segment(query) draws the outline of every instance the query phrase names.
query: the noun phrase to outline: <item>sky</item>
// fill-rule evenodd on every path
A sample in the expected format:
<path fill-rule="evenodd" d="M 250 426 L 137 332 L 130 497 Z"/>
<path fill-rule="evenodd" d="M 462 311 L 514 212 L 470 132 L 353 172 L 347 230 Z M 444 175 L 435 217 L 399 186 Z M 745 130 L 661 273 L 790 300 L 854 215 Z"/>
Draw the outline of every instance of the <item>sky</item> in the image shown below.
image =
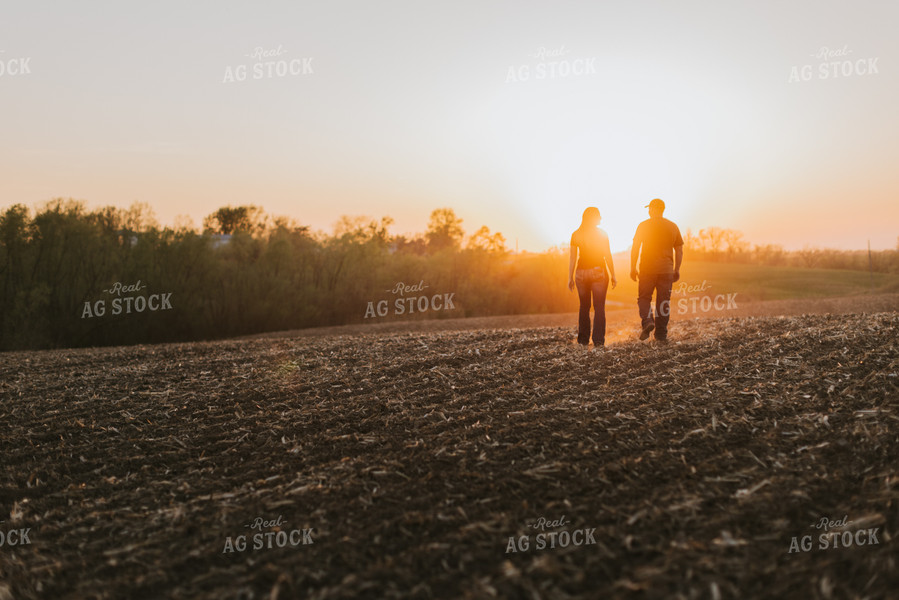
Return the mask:
<path fill-rule="evenodd" d="M 162 225 L 187 217 L 196 225 L 222 205 L 254 204 L 329 233 L 341 215 L 392 216 L 392 233 L 423 232 L 433 208 L 452 207 L 469 235 L 483 225 L 503 233 L 512 247 L 535 251 L 566 244 L 585 207 L 598 206 L 615 252 L 626 249 L 650 199 L 662 198 L 668 206 L 665 216 L 693 232 L 709 226 L 738 229 L 753 243 L 840 248 L 896 248 L 899 235 L 899 39 L 893 31 L 899 19 L 899 3 L 879 1 L 633 2 L 370 1 L 288 2 L 162 2 L 31 2 L 8 3 L 0 27 L 0 210 L 17 203 L 33 207 L 56 197 L 83 199 L 90 208 L 148 202 Z"/>

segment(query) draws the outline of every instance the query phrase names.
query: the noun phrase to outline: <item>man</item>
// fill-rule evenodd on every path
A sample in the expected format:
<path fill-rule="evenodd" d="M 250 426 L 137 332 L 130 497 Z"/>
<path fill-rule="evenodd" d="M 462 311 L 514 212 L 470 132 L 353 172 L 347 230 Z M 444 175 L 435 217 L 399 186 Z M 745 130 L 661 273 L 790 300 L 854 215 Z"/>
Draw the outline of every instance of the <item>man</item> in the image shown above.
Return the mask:
<path fill-rule="evenodd" d="M 662 217 L 666 204 L 660 199 L 653 199 L 648 205 L 650 219 L 639 224 L 634 237 L 631 255 L 631 278 L 638 283 L 638 304 L 642 329 L 638 339 L 646 340 L 655 329 L 655 339 L 662 343 L 667 342 L 667 333 L 670 311 L 670 301 L 673 282 L 677 282 L 680 276 L 679 272 L 683 257 L 683 240 L 676 224 Z M 656 295 L 655 312 L 654 318 L 651 306 L 654 290 Z M 640 259 L 639 275 L 637 269 L 637 261 L 639 255 Z"/>

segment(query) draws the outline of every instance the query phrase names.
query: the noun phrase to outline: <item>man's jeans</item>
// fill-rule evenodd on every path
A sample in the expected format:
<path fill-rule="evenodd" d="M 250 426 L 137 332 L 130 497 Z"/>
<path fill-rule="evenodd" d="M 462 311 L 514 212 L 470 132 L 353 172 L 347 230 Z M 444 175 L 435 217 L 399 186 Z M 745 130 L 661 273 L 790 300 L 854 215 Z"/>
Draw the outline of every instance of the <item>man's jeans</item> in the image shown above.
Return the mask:
<path fill-rule="evenodd" d="M 580 303 L 579 316 L 578 343 L 585 345 L 589 344 L 590 334 L 590 319 L 591 297 L 595 311 L 592 338 L 594 345 L 598 347 L 604 345 L 604 340 L 606 327 L 605 310 L 605 302 L 609 281 L 604 267 L 598 267 L 591 269 L 577 269 L 575 273 L 575 283 L 577 288 Z"/>
<path fill-rule="evenodd" d="M 639 277 L 638 290 L 638 306 L 641 319 L 641 326 L 644 327 L 654 320 L 655 328 L 654 334 L 656 339 L 666 339 L 670 313 L 670 303 L 674 274 L 649 274 L 645 275 L 641 273 Z M 654 318 L 651 306 L 653 291 L 656 297 Z"/>

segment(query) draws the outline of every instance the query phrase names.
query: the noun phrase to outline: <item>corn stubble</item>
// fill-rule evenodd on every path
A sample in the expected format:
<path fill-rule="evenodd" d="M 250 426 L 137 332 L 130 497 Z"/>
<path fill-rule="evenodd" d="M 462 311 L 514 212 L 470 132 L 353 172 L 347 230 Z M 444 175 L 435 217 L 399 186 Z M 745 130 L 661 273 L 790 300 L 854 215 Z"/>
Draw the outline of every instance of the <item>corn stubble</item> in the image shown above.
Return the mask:
<path fill-rule="evenodd" d="M 0 549 L 0 597 L 343 598 L 457 597 L 554 598 L 639 597 L 885 597 L 899 586 L 895 551 L 899 414 L 898 313 L 739 318 L 675 322 L 666 347 L 629 339 L 595 352 L 574 345 L 572 327 L 364 334 L 5 354 L 0 369 L 0 418 L 3 448 L 0 527 L 31 527 L 31 545 Z M 880 545 L 788 555 L 791 536 L 806 535 L 817 519 L 843 517 L 882 526 Z M 254 520 L 282 517 L 288 529 L 311 528 L 315 544 L 222 554 L 223 542 Z M 572 528 L 595 529 L 595 545 L 506 553 L 508 539 L 532 533 L 531 522 L 565 515 Z"/>

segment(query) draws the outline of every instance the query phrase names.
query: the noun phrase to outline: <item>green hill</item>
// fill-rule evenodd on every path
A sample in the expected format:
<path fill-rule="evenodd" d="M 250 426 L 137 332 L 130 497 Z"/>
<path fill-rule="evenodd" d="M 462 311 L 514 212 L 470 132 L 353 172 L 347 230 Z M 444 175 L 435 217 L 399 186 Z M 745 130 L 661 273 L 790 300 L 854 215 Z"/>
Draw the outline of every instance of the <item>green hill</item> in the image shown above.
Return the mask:
<path fill-rule="evenodd" d="M 883 293 L 899 291 L 899 274 L 873 273 L 851 270 L 765 266 L 735 263 L 686 261 L 681 270 L 681 279 L 674 287 L 674 295 L 709 295 L 739 293 L 741 300 L 771 300 L 836 297 L 870 293 Z M 632 301 L 637 292 L 637 286 L 629 277 L 629 265 L 627 261 L 616 261 L 616 268 L 619 284 L 617 288 L 609 293 L 608 300 L 621 301 Z"/>

